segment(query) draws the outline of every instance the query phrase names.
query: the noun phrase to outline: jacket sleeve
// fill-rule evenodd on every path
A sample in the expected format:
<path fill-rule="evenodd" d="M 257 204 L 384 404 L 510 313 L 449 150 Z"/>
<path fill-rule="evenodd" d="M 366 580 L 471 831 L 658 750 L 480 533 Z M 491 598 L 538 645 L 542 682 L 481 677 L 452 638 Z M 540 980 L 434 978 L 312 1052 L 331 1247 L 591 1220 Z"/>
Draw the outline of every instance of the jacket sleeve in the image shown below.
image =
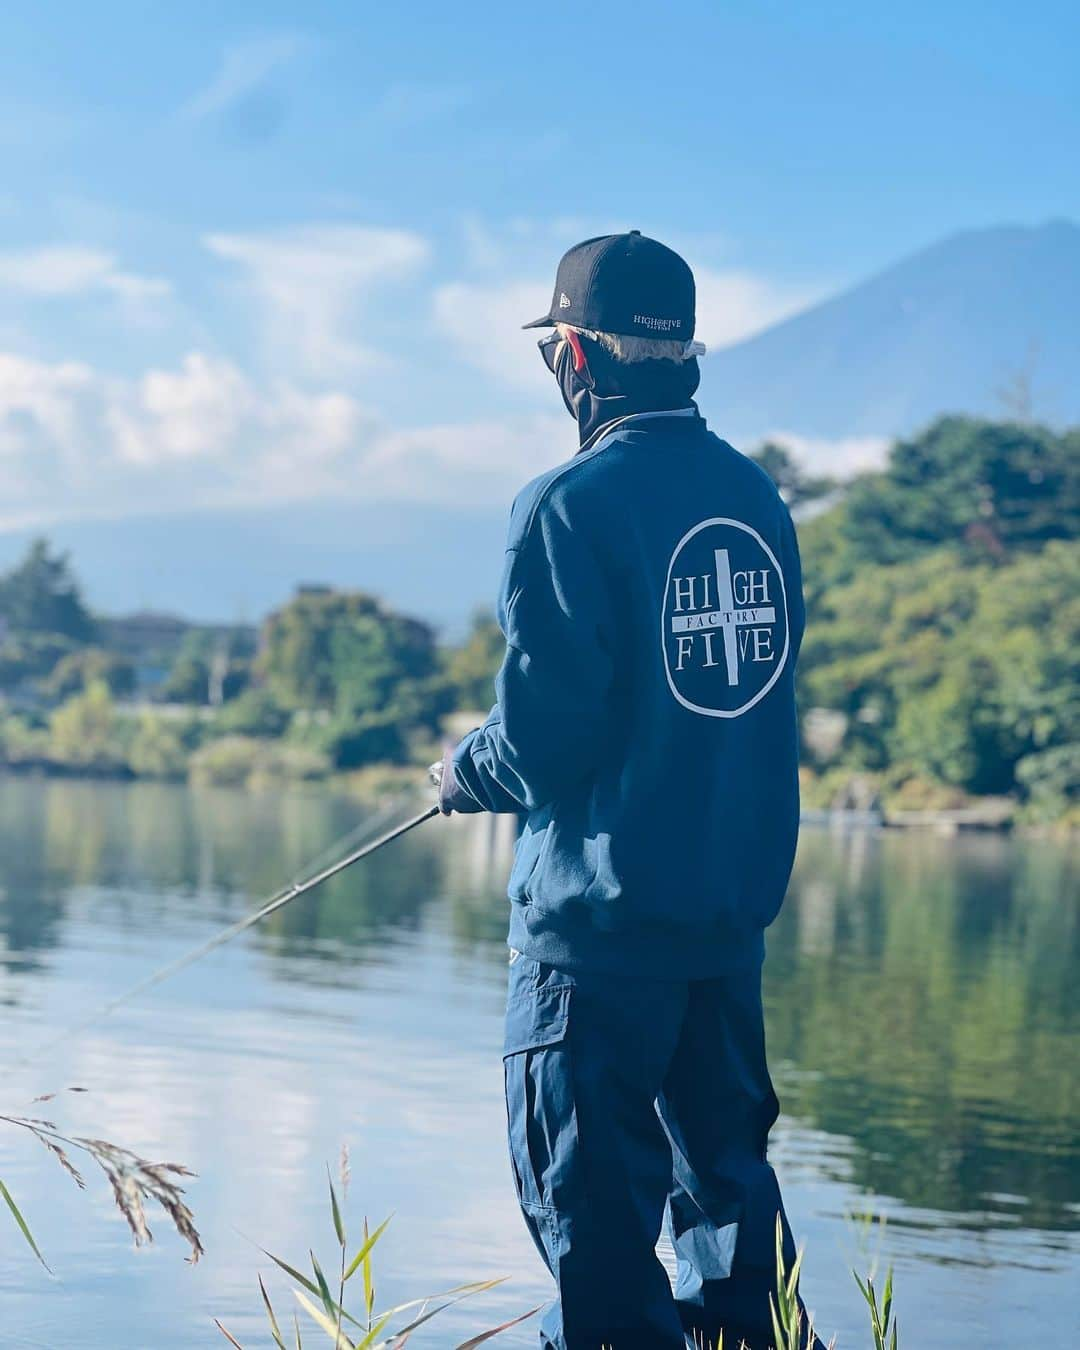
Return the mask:
<path fill-rule="evenodd" d="M 799 545 L 795 526 L 787 507 L 782 505 L 783 517 L 783 548 L 782 565 L 784 570 L 792 661 L 797 661 L 804 633 L 806 616 Z"/>
<path fill-rule="evenodd" d="M 554 800 L 596 771 L 611 733 L 610 693 L 614 670 L 610 633 L 611 607 L 607 585 L 583 531 L 574 528 L 564 505 L 547 497 L 533 510 L 519 538 L 511 527 L 498 618 L 508 646 L 496 683 L 497 703 L 482 726 L 463 739 L 452 760 L 458 785 L 485 811 L 531 811 Z"/>

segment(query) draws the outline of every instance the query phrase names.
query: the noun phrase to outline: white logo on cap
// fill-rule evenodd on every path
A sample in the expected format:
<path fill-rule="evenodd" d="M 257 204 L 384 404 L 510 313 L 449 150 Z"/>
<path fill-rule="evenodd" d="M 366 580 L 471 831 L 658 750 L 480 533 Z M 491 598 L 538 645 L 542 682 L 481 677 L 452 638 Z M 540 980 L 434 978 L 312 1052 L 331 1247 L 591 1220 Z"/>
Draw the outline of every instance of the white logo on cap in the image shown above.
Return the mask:
<path fill-rule="evenodd" d="M 571 308 L 571 302 L 568 296 L 564 293 L 560 293 L 559 302 L 559 307 L 562 309 Z"/>

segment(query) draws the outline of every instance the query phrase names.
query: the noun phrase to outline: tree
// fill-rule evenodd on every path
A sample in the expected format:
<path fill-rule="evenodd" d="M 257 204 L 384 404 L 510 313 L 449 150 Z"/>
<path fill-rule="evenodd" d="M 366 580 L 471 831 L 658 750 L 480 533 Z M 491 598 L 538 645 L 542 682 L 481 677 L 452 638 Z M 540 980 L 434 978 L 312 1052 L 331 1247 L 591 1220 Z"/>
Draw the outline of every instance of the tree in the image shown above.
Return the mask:
<path fill-rule="evenodd" d="M 131 664 L 122 657 L 98 647 L 81 647 L 62 657 L 41 684 L 42 691 L 47 698 L 58 701 L 85 690 L 95 681 L 103 681 L 115 698 L 131 695 L 135 686 L 135 673 Z"/>
<path fill-rule="evenodd" d="M 135 776 L 163 779 L 180 779 L 186 776 L 190 744 L 195 738 L 190 727 L 174 718 L 168 718 L 157 712 L 143 711 L 128 753 L 128 764 Z"/>
<path fill-rule="evenodd" d="M 0 615 L 14 633 L 36 633 L 60 635 L 80 643 L 93 641 L 95 625 L 83 601 L 66 554 L 52 554 L 46 539 L 38 538 L 31 544 L 23 561 L 0 578 Z"/>
<path fill-rule="evenodd" d="M 157 693 L 162 702 L 205 705 L 209 700 L 210 673 L 207 663 L 198 658 L 181 652 Z"/>
<path fill-rule="evenodd" d="M 847 541 L 856 559 L 883 564 L 896 563 L 944 545 L 960 547 L 970 556 L 1002 561 L 1016 551 L 1038 547 L 1050 540 L 1075 538 L 1080 532 L 1080 436 L 1075 432 L 1060 436 L 1044 427 L 1011 423 L 997 424 L 961 417 L 943 417 L 918 436 L 894 443 L 884 472 L 859 476 L 848 488 L 843 525 Z"/>
<path fill-rule="evenodd" d="M 90 684 L 86 691 L 68 700 L 50 716 L 49 756 L 59 764 L 86 769 L 113 771 L 126 767 L 126 759 L 114 706 L 107 685 L 100 681 Z"/>
<path fill-rule="evenodd" d="M 772 478 L 784 500 L 792 511 L 812 501 L 820 499 L 836 489 L 836 480 L 826 476 L 808 477 L 789 450 L 775 442 L 767 441 L 748 456 Z"/>
<path fill-rule="evenodd" d="M 463 644 L 450 650 L 446 659 L 446 671 L 456 705 L 460 709 L 488 710 L 495 701 L 494 678 L 505 652 L 505 639 L 497 623 L 485 611 L 479 611 L 473 617 L 470 631 Z"/>
<path fill-rule="evenodd" d="M 435 636 L 427 625 L 384 608 L 374 597 L 361 592 L 302 593 L 267 621 L 260 667 L 273 694 L 285 708 L 327 709 L 347 718 L 385 711 L 405 685 L 430 680 L 437 671 Z"/>
<path fill-rule="evenodd" d="M 159 689 L 158 696 L 162 701 L 203 705 L 225 703 L 241 694 L 250 685 L 251 663 L 242 634 L 200 627 L 193 627 L 186 632 L 172 661 L 168 676 Z"/>

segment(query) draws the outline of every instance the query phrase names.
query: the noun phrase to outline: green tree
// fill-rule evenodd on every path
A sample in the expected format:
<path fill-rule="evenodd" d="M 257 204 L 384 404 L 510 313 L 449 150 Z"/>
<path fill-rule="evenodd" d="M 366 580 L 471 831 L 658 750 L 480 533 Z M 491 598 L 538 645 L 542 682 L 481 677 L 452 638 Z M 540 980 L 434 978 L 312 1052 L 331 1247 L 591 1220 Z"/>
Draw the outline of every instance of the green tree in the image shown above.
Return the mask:
<path fill-rule="evenodd" d="M 969 555 L 1002 561 L 1017 550 L 1037 547 L 1055 538 L 1075 538 L 1080 531 L 1080 443 L 1076 431 L 1061 437 L 1045 427 L 1009 423 L 999 424 L 959 417 L 945 417 L 914 438 L 895 442 L 883 472 L 859 476 L 848 488 L 843 522 L 846 539 L 858 561 L 892 564 L 944 545 L 960 547 Z"/>
<path fill-rule="evenodd" d="M 53 554 L 46 539 L 38 538 L 31 544 L 22 562 L 0 578 L 0 615 L 14 633 L 39 633 L 60 635 L 80 643 L 93 641 L 95 625 L 82 599 L 78 585 L 71 571 L 67 554 Z"/>
<path fill-rule="evenodd" d="M 166 702 L 205 705 L 209 700 L 210 671 L 207 663 L 196 656 L 181 652 L 174 662 L 167 677 L 157 692 L 157 697 Z"/>
<path fill-rule="evenodd" d="M 772 478 L 788 507 L 793 511 L 832 492 L 837 486 L 835 479 L 825 476 L 808 476 L 788 449 L 774 442 L 766 441 L 748 456 Z"/>
<path fill-rule="evenodd" d="M 454 702 L 459 709 L 487 710 L 495 701 L 494 677 L 500 666 L 505 650 L 505 640 L 497 622 L 484 611 L 479 611 L 473 617 L 469 633 L 461 645 L 450 649 L 446 657 L 446 673 L 452 690 Z"/>
<path fill-rule="evenodd" d="M 126 768 L 126 755 L 121 728 L 107 685 L 98 680 L 83 693 L 75 696 L 60 706 L 50 717 L 48 750 L 50 758 L 57 763 L 75 768 L 111 771 Z"/>
<path fill-rule="evenodd" d="M 0 643 L 0 690 L 15 690 L 22 686 L 46 678 L 59 662 L 78 649 L 71 639 L 57 634 L 28 632 L 12 633 Z"/>
<path fill-rule="evenodd" d="M 130 696 L 135 686 L 135 673 L 130 663 L 116 654 L 97 647 L 82 647 L 63 656 L 41 683 L 42 693 L 49 699 L 58 701 L 84 690 L 97 681 L 104 682 L 114 697 Z"/>
<path fill-rule="evenodd" d="M 254 687 L 246 690 L 233 700 L 226 702 L 214 717 L 212 727 L 214 735 L 222 733 L 267 738 L 274 738 L 283 735 L 290 723 L 290 713 L 279 704 L 269 689 L 262 687 Z"/>
<path fill-rule="evenodd" d="M 166 717 L 158 712 L 146 711 L 141 716 L 128 753 L 128 764 L 136 776 L 160 779 L 180 779 L 186 776 L 190 743 L 193 739 L 187 726 L 176 719 Z"/>
<path fill-rule="evenodd" d="M 193 627 L 184 636 L 174 657 L 167 677 L 157 694 L 162 701 L 203 705 L 221 698 L 225 703 L 237 697 L 249 686 L 251 677 L 251 654 L 249 644 L 240 631 L 224 632 L 211 628 Z"/>
<path fill-rule="evenodd" d="M 434 634 L 427 625 L 384 608 L 374 597 L 361 592 L 301 594 L 267 621 L 261 667 L 271 691 L 285 708 L 326 708 L 342 716 L 356 716 L 384 711 L 398 694 L 403 684 L 431 680 L 437 669 Z"/>

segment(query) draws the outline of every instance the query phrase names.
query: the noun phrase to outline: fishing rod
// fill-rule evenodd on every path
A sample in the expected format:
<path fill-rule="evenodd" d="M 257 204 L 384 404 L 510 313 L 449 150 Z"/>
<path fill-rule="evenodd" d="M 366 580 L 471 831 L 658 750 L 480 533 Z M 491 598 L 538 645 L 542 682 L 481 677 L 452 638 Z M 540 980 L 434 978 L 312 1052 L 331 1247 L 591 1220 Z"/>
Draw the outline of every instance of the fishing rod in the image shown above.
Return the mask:
<path fill-rule="evenodd" d="M 429 820 L 440 814 L 439 805 L 432 806 L 339 859 L 303 881 L 295 881 L 274 896 L 259 908 L 166 965 L 148 975 L 99 1008 L 87 1018 L 46 1041 L 16 1062 L 20 1065 L 30 1064 L 47 1051 L 105 1019 L 119 1007 L 163 982 L 301 896 Z"/>

